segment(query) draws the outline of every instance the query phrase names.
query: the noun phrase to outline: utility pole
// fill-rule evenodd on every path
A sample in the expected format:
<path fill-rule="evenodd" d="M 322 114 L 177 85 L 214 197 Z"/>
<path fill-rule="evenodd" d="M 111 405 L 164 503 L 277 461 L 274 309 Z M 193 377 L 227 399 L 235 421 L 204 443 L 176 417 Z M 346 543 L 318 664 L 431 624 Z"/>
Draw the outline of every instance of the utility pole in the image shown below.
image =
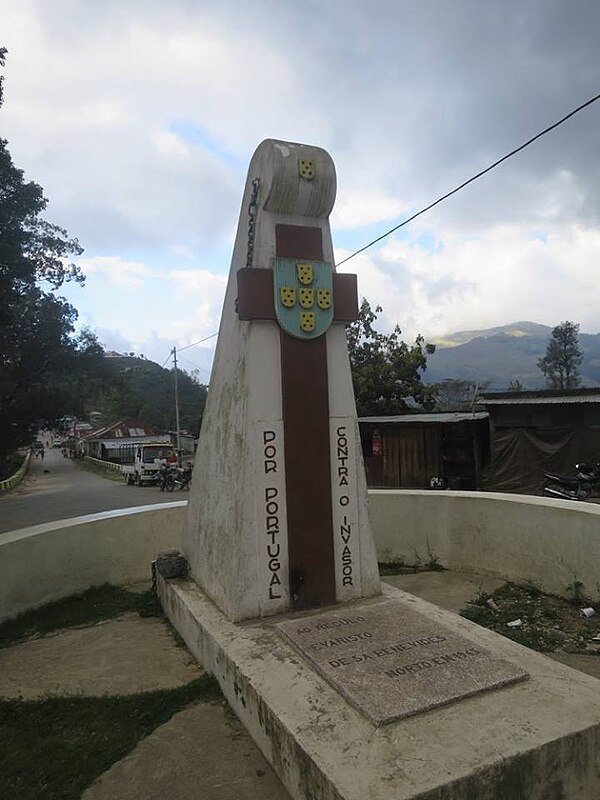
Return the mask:
<path fill-rule="evenodd" d="M 179 408 L 178 385 L 178 378 L 177 361 L 176 348 L 174 345 L 172 352 L 174 363 L 174 379 L 175 401 L 176 425 L 177 447 L 177 452 L 178 464 L 181 464 L 181 451 L 180 424 Z"/>

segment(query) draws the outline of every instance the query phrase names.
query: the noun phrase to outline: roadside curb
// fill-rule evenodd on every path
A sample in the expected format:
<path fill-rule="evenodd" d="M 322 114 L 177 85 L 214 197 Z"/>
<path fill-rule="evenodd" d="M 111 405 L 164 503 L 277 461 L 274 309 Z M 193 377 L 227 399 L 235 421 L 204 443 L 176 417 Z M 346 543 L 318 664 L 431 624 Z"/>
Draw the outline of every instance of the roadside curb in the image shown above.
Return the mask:
<path fill-rule="evenodd" d="M 21 466 L 15 474 L 0 482 L 0 493 L 10 490 L 20 482 L 26 473 L 28 468 L 31 456 L 31 451 L 28 451 Z"/>
<path fill-rule="evenodd" d="M 103 460 L 99 459 L 89 456 L 84 456 L 83 460 L 101 467 L 109 471 L 121 472 L 121 465 L 116 463 Z"/>

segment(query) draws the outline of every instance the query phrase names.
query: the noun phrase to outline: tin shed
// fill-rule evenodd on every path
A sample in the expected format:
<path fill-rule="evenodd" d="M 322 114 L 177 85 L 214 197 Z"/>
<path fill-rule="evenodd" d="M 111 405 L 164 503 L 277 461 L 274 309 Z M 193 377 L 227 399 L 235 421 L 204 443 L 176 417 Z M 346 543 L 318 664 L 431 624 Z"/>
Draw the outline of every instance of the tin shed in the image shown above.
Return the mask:
<path fill-rule="evenodd" d="M 488 417 L 487 412 L 463 413 L 445 413 L 411 414 L 382 417 L 364 417 L 359 419 L 359 424 L 368 486 L 390 488 L 431 488 L 433 479 L 439 486 L 453 488 L 474 489 L 479 488 L 483 469 L 489 457 L 489 440 Z"/>

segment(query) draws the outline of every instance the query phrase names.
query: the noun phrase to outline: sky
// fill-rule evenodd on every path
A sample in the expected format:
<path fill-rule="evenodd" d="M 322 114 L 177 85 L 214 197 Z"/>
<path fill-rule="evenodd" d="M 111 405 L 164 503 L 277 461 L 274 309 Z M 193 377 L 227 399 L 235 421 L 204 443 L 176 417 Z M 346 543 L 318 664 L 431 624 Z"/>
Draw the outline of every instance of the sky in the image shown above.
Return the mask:
<path fill-rule="evenodd" d="M 370 0 L 218 0 L 0 0 L 0 45 L 8 48 L 0 129 L 16 165 L 42 186 L 49 201 L 45 217 L 78 238 L 86 252 L 76 261 L 87 277 L 85 286 L 66 285 L 59 291 L 79 310 L 79 324 L 93 328 L 107 349 L 140 353 L 162 364 L 174 345 L 181 349 L 217 331 L 249 160 L 262 139 L 274 138 L 323 146 L 336 162 L 338 193 L 330 223 L 338 262 L 600 92 L 600 5 L 594 0 Z M 407 340 L 529 320 L 553 326 L 566 319 L 580 323 L 582 332 L 600 332 L 600 292 L 597 287 L 600 258 L 600 101 L 489 174 L 339 269 L 358 274 L 360 295 L 383 308 L 378 325 L 384 332 L 399 324 Z M 181 366 L 208 382 L 215 338 L 181 352 Z"/>

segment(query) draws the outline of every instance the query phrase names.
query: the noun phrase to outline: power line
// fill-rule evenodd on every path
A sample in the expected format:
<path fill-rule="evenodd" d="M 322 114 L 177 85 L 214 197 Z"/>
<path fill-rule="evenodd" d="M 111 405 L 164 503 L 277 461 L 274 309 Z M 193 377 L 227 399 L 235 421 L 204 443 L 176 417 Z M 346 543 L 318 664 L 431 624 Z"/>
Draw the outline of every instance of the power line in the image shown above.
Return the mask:
<path fill-rule="evenodd" d="M 184 347 L 178 348 L 177 352 L 180 353 L 184 350 L 198 345 L 213 338 L 219 334 L 216 332 L 198 341 L 185 346 Z M 173 351 L 171 351 L 161 366 L 163 368 L 173 353 Z M 204 369 L 200 367 L 196 368 Z M 204 370 L 207 372 L 209 370 Z"/>
<path fill-rule="evenodd" d="M 481 177 L 508 159 L 524 149 L 540 138 L 559 126 L 576 114 L 600 99 L 600 93 L 576 108 L 559 120 L 531 138 L 524 143 L 459 185 L 416 213 L 339 262 L 336 266 L 339 266 L 364 251 L 393 233 L 465 187 L 469 184 Z"/>
<path fill-rule="evenodd" d="M 194 346 L 196 346 L 200 344 L 213 338 L 218 335 L 218 331 L 198 341 L 180 348 L 179 347 L 178 352 L 180 352 Z"/>

